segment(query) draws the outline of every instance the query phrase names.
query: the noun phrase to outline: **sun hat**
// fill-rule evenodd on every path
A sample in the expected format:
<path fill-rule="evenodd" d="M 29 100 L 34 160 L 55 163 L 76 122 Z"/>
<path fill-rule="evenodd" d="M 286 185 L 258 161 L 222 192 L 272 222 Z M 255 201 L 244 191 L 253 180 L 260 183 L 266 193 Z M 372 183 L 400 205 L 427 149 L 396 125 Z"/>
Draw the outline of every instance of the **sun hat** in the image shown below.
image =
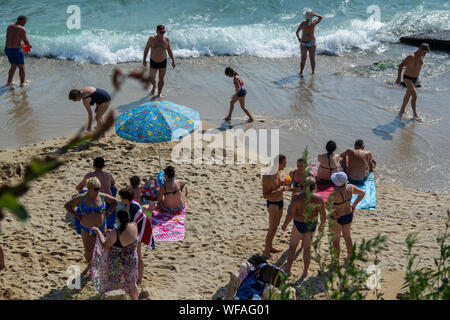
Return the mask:
<path fill-rule="evenodd" d="M 346 173 L 344 172 L 338 172 L 331 175 L 331 180 L 335 185 L 339 187 L 345 185 L 347 182 L 348 178 Z"/>

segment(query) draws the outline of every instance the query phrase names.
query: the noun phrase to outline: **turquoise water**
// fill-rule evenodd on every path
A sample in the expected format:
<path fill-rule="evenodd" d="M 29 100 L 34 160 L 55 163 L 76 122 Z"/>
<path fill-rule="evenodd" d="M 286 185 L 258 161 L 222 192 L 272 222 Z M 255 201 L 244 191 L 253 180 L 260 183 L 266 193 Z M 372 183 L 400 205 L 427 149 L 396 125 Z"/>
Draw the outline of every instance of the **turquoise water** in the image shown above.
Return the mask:
<path fill-rule="evenodd" d="M 450 1 L 424 1 L 378 1 L 374 0 L 356 1 L 303 1 L 285 0 L 271 1 L 267 0 L 245 1 L 232 0 L 228 1 L 205 0 L 165 1 L 130 0 L 114 1 L 74 1 L 70 0 L 42 1 L 23 0 L 23 1 L 0 1 L 0 26 L 3 31 L 20 13 L 30 17 L 26 27 L 33 46 L 32 55 L 93 62 L 101 64 L 140 61 L 148 36 L 152 34 L 157 24 L 165 24 L 176 57 L 196 57 L 206 55 L 243 55 L 267 58 L 279 58 L 299 55 L 295 31 L 302 20 L 304 10 L 309 8 L 324 16 L 324 21 L 317 27 L 318 53 L 344 55 L 351 53 L 383 52 L 389 50 L 389 44 L 397 42 L 400 36 L 413 33 L 450 29 Z M 69 30 L 65 24 L 71 14 L 65 12 L 72 3 L 78 5 L 81 11 L 81 29 Z M 372 4 L 379 7 L 379 22 L 376 12 L 367 10 Z M 4 41 L 5 34 L 1 32 L 0 41 Z"/>

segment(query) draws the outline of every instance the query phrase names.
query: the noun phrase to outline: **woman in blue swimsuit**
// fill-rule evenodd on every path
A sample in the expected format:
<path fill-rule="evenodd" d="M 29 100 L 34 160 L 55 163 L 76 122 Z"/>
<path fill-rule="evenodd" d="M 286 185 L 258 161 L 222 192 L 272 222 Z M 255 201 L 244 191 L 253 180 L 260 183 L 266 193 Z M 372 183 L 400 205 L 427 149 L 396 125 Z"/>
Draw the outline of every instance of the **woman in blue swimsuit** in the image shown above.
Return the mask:
<path fill-rule="evenodd" d="M 297 38 L 300 43 L 301 55 L 300 76 L 303 76 L 303 72 L 305 65 L 308 53 L 310 58 L 312 73 L 313 75 L 315 72 L 315 63 L 316 41 L 314 33 L 315 26 L 322 21 L 322 16 L 316 14 L 312 11 L 306 11 L 305 16 L 306 20 L 301 23 L 297 29 L 296 34 Z M 300 31 L 302 31 L 302 39 L 299 35 Z M 314 16 L 319 19 L 313 21 Z"/>
<path fill-rule="evenodd" d="M 103 116 L 106 112 L 111 102 L 111 98 L 110 94 L 106 91 L 98 88 L 92 87 L 86 87 L 80 90 L 72 89 L 69 94 L 69 99 L 77 102 L 83 100 L 83 104 L 86 109 L 88 113 L 88 126 L 87 131 L 90 131 L 92 126 L 92 119 L 93 121 L 91 106 L 96 104 L 95 115 L 95 119 L 97 123 L 97 127 L 101 127 L 103 123 Z"/>
<path fill-rule="evenodd" d="M 365 196 L 365 192 L 352 184 L 347 184 L 348 178 L 344 172 L 339 172 L 331 175 L 331 179 L 336 189 L 329 195 L 334 198 L 333 208 L 334 210 L 331 218 L 336 221 L 333 224 L 333 231 L 334 235 L 333 242 L 333 247 L 337 254 L 337 258 L 335 265 L 337 266 L 339 262 L 340 250 L 340 236 L 342 235 L 346 244 L 347 252 L 347 258 L 351 258 L 352 252 L 351 226 L 355 209 L 358 204 Z M 353 193 L 358 196 L 352 205 L 351 201 Z"/>
<path fill-rule="evenodd" d="M 95 243 L 95 235 L 89 235 L 89 232 L 92 227 L 98 227 L 102 232 L 106 232 L 106 219 L 116 208 L 118 204 L 118 200 L 110 195 L 100 193 L 101 184 L 98 178 L 94 177 L 87 180 L 86 184 L 88 191 L 75 197 L 64 205 L 65 208 L 75 219 L 80 220 L 82 232 L 81 233 L 84 246 L 86 260 L 88 263 L 92 260 L 92 256 Z M 80 215 L 75 212 L 74 207 L 79 207 Z M 109 210 L 106 210 L 106 203 L 110 204 Z"/>

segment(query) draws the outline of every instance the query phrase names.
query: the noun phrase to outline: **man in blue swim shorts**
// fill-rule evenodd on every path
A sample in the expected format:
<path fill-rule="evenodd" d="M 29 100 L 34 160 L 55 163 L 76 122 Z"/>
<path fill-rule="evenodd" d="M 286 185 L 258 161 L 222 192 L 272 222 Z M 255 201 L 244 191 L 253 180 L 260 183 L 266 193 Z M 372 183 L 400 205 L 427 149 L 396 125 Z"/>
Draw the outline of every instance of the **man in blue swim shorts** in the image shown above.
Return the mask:
<path fill-rule="evenodd" d="M 7 86 L 11 85 L 16 69 L 19 68 L 20 86 L 23 87 L 25 79 L 24 54 L 22 50 L 22 45 L 24 44 L 30 48 L 32 47 L 28 40 L 26 36 L 26 31 L 24 27 L 27 21 L 26 17 L 21 15 L 17 19 L 16 23 L 8 26 L 6 33 L 5 49 L 5 53 L 11 65 L 8 76 Z"/>
<path fill-rule="evenodd" d="M 282 226 L 282 230 L 286 231 L 289 223 L 293 219 L 294 223 L 291 234 L 290 243 L 287 258 L 287 264 L 285 270 L 286 273 L 290 274 L 291 272 L 292 265 L 295 259 L 296 250 L 300 240 L 302 240 L 303 254 L 304 268 L 302 276 L 303 279 L 307 277 L 311 258 L 311 249 L 313 234 L 316 230 L 318 222 L 318 216 L 320 212 L 320 221 L 319 230 L 323 231 L 325 224 L 326 217 L 325 204 L 321 195 L 314 192 L 316 187 L 315 179 L 312 177 L 307 177 L 305 185 L 309 186 L 310 194 L 310 204 L 315 205 L 313 211 L 308 215 L 306 212 L 306 194 L 305 190 L 293 196 L 289 207 L 289 211 Z"/>
<path fill-rule="evenodd" d="M 269 212 L 269 227 L 265 241 L 265 248 L 263 254 L 263 256 L 267 259 L 271 257 L 271 252 L 281 252 L 281 250 L 272 247 L 272 243 L 280 222 L 283 211 L 283 192 L 289 191 L 289 188 L 285 182 L 281 178 L 281 172 L 286 166 L 287 161 L 284 155 L 281 154 L 275 157 L 272 169 L 267 175 L 263 175 L 262 183 L 263 191 L 263 196 L 266 200 L 266 204 Z"/>

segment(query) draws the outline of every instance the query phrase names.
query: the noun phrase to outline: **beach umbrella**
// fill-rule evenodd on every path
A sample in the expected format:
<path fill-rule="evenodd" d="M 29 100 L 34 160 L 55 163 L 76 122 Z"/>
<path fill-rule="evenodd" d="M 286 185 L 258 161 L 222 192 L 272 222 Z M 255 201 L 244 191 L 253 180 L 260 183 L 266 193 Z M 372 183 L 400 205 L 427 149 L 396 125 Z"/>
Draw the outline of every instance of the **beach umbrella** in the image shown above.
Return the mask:
<path fill-rule="evenodd" d="M 200 122 L 200 117 L 198 112 L 188 107 L 179 105 L 168 101 L 155 101 L 153 102 L 147 102 L 127 112 L 120 114 L 116 121 L 115 130 L 117 135 L 127 140 L 142 143 L 158 143 L 159 166 L 161 170 L 160 142 L 179 140 L 199 128 Z"/>

